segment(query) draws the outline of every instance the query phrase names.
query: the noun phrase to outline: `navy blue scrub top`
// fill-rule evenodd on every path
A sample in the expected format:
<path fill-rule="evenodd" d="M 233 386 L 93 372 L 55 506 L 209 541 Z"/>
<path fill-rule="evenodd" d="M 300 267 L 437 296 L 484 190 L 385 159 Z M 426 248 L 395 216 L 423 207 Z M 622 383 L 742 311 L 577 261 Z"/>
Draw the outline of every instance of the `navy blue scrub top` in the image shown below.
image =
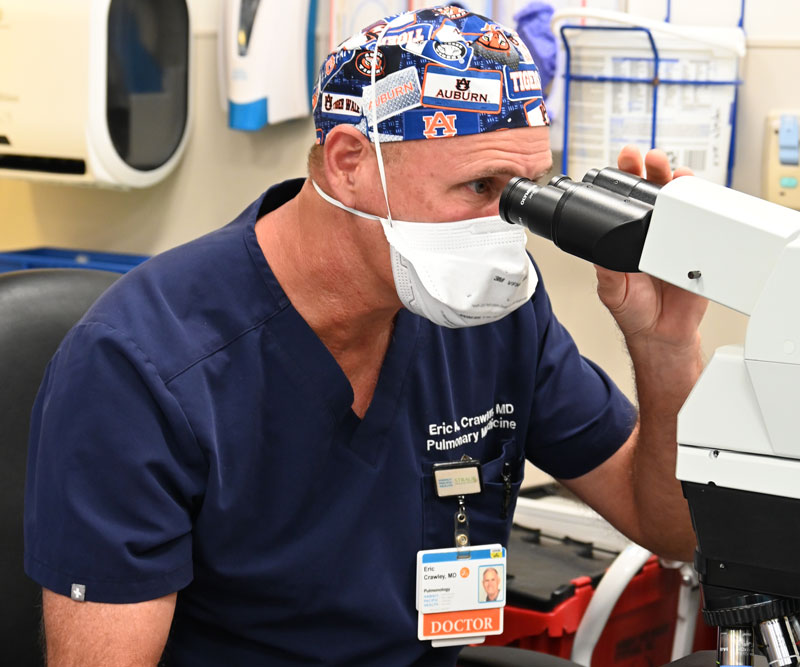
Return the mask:
<path fill-rule="evenodd" d="M 48 367 L 33 413 L 25 513 L 25 571 L 42 586 L 69 597 L 72 584 L 84 584 L 86 601 L 134 603 L 180 591 L 165 660 L 168 665 L 453 665 L 458 649 L 433 649 L 416 639 L 415 558 L 419 549 L 452 547 L 456 499 L 435 497 L 430 466 L 469 455 L 482 461 L 485 491 L 468 499 L 472 544 L 507 542 L 514 505 L 503 519 L 502 467 L 510 462 L 515 500 L 526 458 L 558 478 L 572 478 L 592 470 L 616 451 L 633 430 L 635 410 L 599 367 L 582 358 L 553 313 L 541 280 L 532 301 L 497 323 L 462 329 L 444 329 L 401 309 L 371 404 L 363 421 L 352 412 L 352 388 L 336 361 L 289 301 L 260 251 L 254 229 L 257 219 L 297 195 L 302 179 L 275 185 L 226 227 L 154 258 L 120 279 L 68 335 Z"/>

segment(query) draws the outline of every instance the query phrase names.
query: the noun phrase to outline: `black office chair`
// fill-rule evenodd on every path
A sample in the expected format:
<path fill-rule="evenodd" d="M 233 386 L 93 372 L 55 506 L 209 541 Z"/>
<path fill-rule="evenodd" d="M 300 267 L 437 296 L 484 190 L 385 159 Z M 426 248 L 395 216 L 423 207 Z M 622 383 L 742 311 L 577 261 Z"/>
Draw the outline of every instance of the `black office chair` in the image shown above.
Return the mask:
<path fill-rule="evenodd" d="M 457 667 L 583 667 L 576 663 L 560 657 L 528 650 L 511 647 L 487 646 L 471 646 L 463 649 L 459 655 Z"/>
<path fill-rule="evenodd" d="M 25 576 L 23 569 L 23 502 L 30 414 L 46 365 L 69 329 L 76 323 L 89 307 L 120 275 L 111 272 L 75 269 L 41 269 L 0 274 L 0 422 L 3 463 L 0 467 L 0 590 L 3 594 L 0 607 L 0 663 L 20 667 L 37 667 L 43 664 L 40 643 L 41 596 L 39 586 Z"/>

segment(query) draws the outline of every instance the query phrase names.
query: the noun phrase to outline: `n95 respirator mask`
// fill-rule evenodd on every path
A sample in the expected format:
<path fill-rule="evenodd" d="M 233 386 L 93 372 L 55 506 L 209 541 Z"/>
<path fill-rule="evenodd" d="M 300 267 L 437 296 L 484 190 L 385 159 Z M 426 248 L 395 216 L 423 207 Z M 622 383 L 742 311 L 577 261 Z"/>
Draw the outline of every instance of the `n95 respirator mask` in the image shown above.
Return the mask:
<path fill-rule="evenodd" d="M 327 202 L 360 217 L 380 221 L 386 238 L 390 246 L 393 277 L 399 299 L 407 309 L 439 325 L 452 328 L 472 326 L 497 321 L 528 301 L 534 293 L 538 279 L 526 250 L 526 235 L 521 227 L 504 222 L 499 216 L 495 216 L 452 222 L 410 222 L 384 218 L 348 207 L 323 192 L 316 182 L 312 181 L 315 190 Z"/>

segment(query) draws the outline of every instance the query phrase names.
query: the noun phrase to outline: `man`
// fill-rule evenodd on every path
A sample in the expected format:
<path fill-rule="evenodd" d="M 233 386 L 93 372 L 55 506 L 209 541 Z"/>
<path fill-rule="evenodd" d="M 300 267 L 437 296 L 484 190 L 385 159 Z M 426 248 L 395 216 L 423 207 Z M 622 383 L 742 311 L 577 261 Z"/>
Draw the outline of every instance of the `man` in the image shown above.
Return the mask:
<path fill-rule="evenodd" d="M 498 571 L 495 567 L 489 567 L 484 570 L 482 578 L 482 584 L 485 596 L 483 601 L 493 602 L 498 600 L 500 593 L 500 581 Z"/>
<path fill-rule="evenodd" d="M 310 178 L 277 184 L 225 228 L 153 259 L 117 282 L 67 337 L 48 369 L 34 412 L 26 505 L 26 572 L 43 586 L 45 622 L 50 665 L 155 665 L 163 651 L 169 665 L 436 665 L 453 664 L 458 649 L 436 649 L 416 639 L 414 558 L 419 550 L 452 547 L 455 499 L 435 495 L 431 466 L 468 456 L 481 462 L 484 492 L 466 499 L 472 544 L 506 543 L 525 457 L 554 475 L 635 541 L 672 558 L 690 558 L 694 541 L 685 503 L 674 474 L 676 412 L 700 371 L 698 332 L 705 303 L 648 277 L 599 271 L 599 293 L 625 334 L 636 372 L 641 419 L 604 373 L 582 357 L 554 316 L 538 272 L 526 256 L 524 234 L 497 219 L 499 193 L 512 175 L 541 176 L 552 167 L 534 64 L 514 34 L 462 9 L 422 10 L 373 26 L 341 46 L 324 62 L 314 100 L 318 143 L 310 158 Z M 646 160 L 650 180 L 665 183 L 672 177 L 662 154 Z M 641 173 L 639 154 L 624 150 L 619 165 Z"/>

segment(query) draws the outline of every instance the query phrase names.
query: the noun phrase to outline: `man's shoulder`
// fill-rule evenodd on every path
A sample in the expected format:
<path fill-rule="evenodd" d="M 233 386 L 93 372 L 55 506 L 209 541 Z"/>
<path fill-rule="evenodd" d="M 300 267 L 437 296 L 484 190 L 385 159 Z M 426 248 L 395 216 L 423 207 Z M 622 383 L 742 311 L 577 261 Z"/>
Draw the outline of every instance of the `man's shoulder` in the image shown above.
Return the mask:
<path fill-rule="evenodd" d="M 79 324 L 105 324 L 99 330 L 114 331 L 131 341 L 155 364 L 162 378 L 167 379 L 197 360 L 206 357 L 267 319 L 280 307 L 269 284 L 271 276 L 265 258 L 253 255 L 259 251 L 253 228 L 263 195 L 231 223 L 204 236 L 155 256 L 119 279 L 90 309 Z"/>

